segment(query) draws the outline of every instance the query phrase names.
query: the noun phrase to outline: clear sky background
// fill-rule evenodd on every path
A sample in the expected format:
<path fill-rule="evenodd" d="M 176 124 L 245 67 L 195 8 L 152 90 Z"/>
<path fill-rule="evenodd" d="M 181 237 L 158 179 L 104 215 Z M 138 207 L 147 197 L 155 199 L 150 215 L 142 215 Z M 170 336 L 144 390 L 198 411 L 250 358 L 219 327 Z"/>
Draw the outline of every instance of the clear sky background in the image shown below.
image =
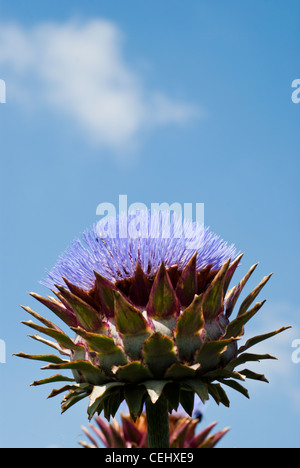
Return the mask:
<path fill-rule="evenodd" d="M 204 424 L 219 421 L 218 428 L 232 427 L 219 447 L 299 447 L 300 389 L 300 365 L 292 362 L 292 341 L 300 338 L 299 272 L 299 193 L 300 105 L 292 102 L 292 81 L 300 78 L 300 3 L 296 0 L 237 0 L 145 1 L 133 0 L 77 1 L 0 0 L 0 79 L 5 80 L 7 89 L 6 104 L 0 104 L 0 130 L 1 250 L 0 339 L 6 342 L 6 364 L 0 364 L 0 447 L 78 447 L 78 441 L 84 438 L 80 427 L 87 424 L 85 400 L 60 416 L 60 399 L 45 400 L 52 388 L 29 388 L 30 383 L 45 376 L 38 363 L 11 356 L 19 351 L 40 354 L 47 348 L 25 336 L 31 332 L 19 322 L 29 318 L 18 304 L 28 305 L 41 313 L 48 314 L 26 293 L 33 291 L 46 295 L 48 291 L 38 283 L 71 240 L 96 221 L 96 205 L 105 202 L 118 203 L 118 194 L 127 194 L 129 203 L 180 202 L 205 203 L 205 222 L 211 229 L 245 253 L 236 281 L 256 262 L 260 264 L 249 284 L 247 292 L 272 270 L 274 275 L 259 298 L 269 300 L 248 328 L 247 336 L 274 330 L 283 325 L 293 325 L 292 329 L 256 350 L 276 355 L 280 360 L 251 367 L 267 376 L 270 385 L 253 381 L 249 386 L 251 400 L 230 392 L 231 409 L 219 408 L 212 401 L 205 409 Z"/>

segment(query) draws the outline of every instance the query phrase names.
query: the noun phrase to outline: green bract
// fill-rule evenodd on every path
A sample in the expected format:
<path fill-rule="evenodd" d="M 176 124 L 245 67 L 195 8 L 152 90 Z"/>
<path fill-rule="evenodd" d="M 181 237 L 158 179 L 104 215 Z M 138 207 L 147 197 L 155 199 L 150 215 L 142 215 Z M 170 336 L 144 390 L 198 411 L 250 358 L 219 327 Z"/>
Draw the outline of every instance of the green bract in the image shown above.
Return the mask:
<path fill-rule="evenodd" d="M 154 277 L 147 276 L 138 263 L 134 276 L 113 283 L 96 272 L 94 287 L 87 291 L 72 284 L 65 278 L 66 288 L 58 285 L 54 293 L 57 298 L 44 298 L 35 294 L 31 294 L 61 319 L 72 330 L 72 339 L 61 329 L 29 308 L 23 308 L 43 325 L 39 325 L 31 321 L 22 323 L 47 336 L 47 340 L 37 335 L 31 336 L 53 348 L 60 353 L 34 356 L 20 353 L 19 356 L 49 363 L 44 369 L 58 371 L 56 375 L 35 382 L 31 385 L 61 382 L 67 382 L 61 389 L 51 391 L 50 397 L 65 393 L 62 403 L 63 412 L 85 397 L 89 397 L 88 415 L 90 419 L 97 413 L 104 411 L 105 418 L 115 415 L 122 401 L 126 400 L 131 416 L 134 420 L 141 415 L 144 403 L 148 396 L 154 404 L 163 395 L 167 400 L 170 413 L 181 404 L 189 415 L 193 412 L 195 393 L 204 403 L 211 395 L 218 404 L 229 406 L 229 400 L 224 389 L 228 386 L 248 397 L 248 393 L 242 383 L 246 378 L 266 381 L 265 377 L 246 369 L 236 371 L 236 368 L 249 362 L 275 358 L 269 355 L 260 355 L 248 353 L 252 346 L 281 332 L 287 327 L 250 339 L 240 349 L 237 342 L 244 334 L 244 326 L 259 310 L 264 302 L 254 302 L 271 275 L 267 276 L 242 302 L 234 319 L 230 321 L 234 308 L 247 281 L 255 269 L 255 264 L 237 285 L 229 290 L 229 284 L 242 256 L 238 257 L 234 262 L 226 261 L 219 270 L 214 270 L 209 266 L 197 272 L 195 254 L 182 271 L 175 265 L 166 269 L 163 262 Z M 59 373 L 71 369 L 73 377 L 65 377 Z"/>

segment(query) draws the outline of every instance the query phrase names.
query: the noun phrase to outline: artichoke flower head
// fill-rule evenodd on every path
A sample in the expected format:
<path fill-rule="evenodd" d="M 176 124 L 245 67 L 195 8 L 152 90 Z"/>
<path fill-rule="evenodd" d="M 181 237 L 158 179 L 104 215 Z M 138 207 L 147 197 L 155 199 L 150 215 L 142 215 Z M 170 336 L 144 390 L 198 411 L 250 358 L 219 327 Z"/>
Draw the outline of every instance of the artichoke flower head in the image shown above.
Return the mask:
<path fill-rule="evenodd" d="M 62 403 L 63 412 L 85 397 L 89 397 L 88 414 L 90 419 L 103 411 L 106 418 L 114 417 L 121 403 L 126 400 L 133 421 L 141 415 L 147 397 L 154 404 L 163 396 L 167 399 L 169 411 L 177 410 L 179 403 L 191 416 L 196 393 L 204 403 L 211 397 L 218 403 L 229 407 L 229 400 L 223 387 L 229 386 L 248 397 L 248 392 L 242 383 L 246 378 L 266 381 L 265 377 L 246 369 L 236 371 L 237 367 L 249 362 L 275 358 L 269 355 L 250 354 L 247 350 L 256 344 L 281 332 L 284 328 L 249 339 L 241 348 L 237 345 L 246 324 L 258 311 L 264 302 L 253 302 L 271 275 L 265 277 L 253 291 L 244 298 L 235 317 L 231 320 L 233 310 L 247 281 L 257 266 L 253 266 L 235 287 L 228 288 L 241 259 L 233 245 L 229 245 L 208 229 L 191 222 L 184 222 L 180 231 L 178 219 L 173 213 L 169 225 L 161 211 L 155 216 L 148 211 L 132 217 L 122 215 L 108 223 L 105 229 L 96 224 L 76 239 L 60 257 L 55 267 L 49 272 L 44 284 L 51 289 L 55 297 L 44 298 L 34 293 L 30 294 L 55 314 L 71 331 L 67 335 L 63 330 L 28 307 L 23 308 L 42 324 L 29 321 L 23 323 L 47 337 L 34 334 L 33 338 L 54 348 L 60 354 L 35 355 L 17 354 L 22 357 L 46 362 L 44 369 L 58 371 L 55 375 L 32 383 L 36 386 L 50 383 L 65 382 L 62 388 L 53 390 L 50 397 L 65 393 Z M 66 370 L 72 370 L 72 378 L 61 375 Z"/>

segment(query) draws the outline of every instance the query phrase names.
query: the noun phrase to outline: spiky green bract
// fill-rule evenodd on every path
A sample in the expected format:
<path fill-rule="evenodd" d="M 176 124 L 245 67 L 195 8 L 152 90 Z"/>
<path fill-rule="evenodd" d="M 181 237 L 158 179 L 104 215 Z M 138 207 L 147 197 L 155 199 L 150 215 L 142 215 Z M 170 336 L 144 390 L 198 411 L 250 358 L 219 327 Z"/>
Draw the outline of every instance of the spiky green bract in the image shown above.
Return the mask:
<path fill-rule="evenodd" d="M 22 353 L 18 356 L 49 363 L 42 368 L 58 372 L 54 376 L 37 381 L 32 385 L 66 381 L 64 387 L 51 392 L 50 397 L 65 393 L 62 403 L 62 412 L 84 398 L 89 397 L 88 414 L 90 419 L 97 413 L 103 412 L 107 419 L 115 415 L 122 401 L 126 401 L 133 421 L 140 416 L 146 401 L 154 405 L 162 398 L 167 404 L 168 411 L 172 412 L 181 404 L 189 415 L 193 410 L 195 393 L 204 403 L 211 397 L 218 403 L 229 407 L 229 400 L 224 388 L 229 387 L 248 397 L 247 389 L 240 383 L 247 379 L 267 380 L 264 376 L 247 369 L 236 370 L 249 362 L 275 358 L 268 355 L 249 354 L 250 347 L 281 332 L 287 327 L 249 339 L 242 347 L 238 347 L 239 340 L 244 334 L 246 324 L 260 309 L 265 301 L 254 303 L 257 296 L 270 277 L 265 277 L 257 287 L 241 301 L 241 306 L 232 321 L 228 321 L 246 283 L 256 266 L 233 288 L 229 290 L 229 284 L 241 258 L 237 258 L 234 262 L 226 261 L 218 271 L 207 267 L 200 271 L 196 271 L 196 256 L 193 256 L 182 271 L 175 265 L 167 269 L 162 262 L 155 276 L 147 276 L 138 264 L 134 278 L 111 282 L 96 272 L 94 287 L 87 291 L 65 280 L 66 287 L 58 286 L 55 292 L 56 298 L 45 299 L 32 293 L 35 298 L 57 315 L 75 335 L 71 338 L 61 329 L 29 308 L 24 309 L 42 324 L 31 321 L 23 323 L 46 336 L 47 340 L 35 334 L 33 338 L 48 345 L 60 353 L 62 358 L 53 353 L 33 356 Z M 73 378 L 62 376 L 59 371 L 72 370 Z"/>

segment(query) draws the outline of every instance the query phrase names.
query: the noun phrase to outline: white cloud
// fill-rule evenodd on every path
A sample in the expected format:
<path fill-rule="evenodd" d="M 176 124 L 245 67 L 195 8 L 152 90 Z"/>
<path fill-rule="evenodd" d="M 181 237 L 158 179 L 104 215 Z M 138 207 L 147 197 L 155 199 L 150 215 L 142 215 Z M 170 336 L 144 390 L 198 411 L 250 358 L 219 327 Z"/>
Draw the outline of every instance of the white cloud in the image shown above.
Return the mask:
<path fill-rule="evenodd" d="M 193 105 L 170 98 L 161 91 L 149 90 L 138 75 L 126 62 L 123 55 L 123 37 L 118 27 L 112 22 L 100 19 L 83 23 L 71 21 L 63 24 L 51 23 L 40 24 L 30 29 L 17 25 L 0 25 L 0 64 L 9 71 L 12 82 L 11 91 L 15 93 L 16 101 L 27 95 L 27 102 L 32 98 L 71 118 L 91 141 L 96 144 L 103 144 L 116 149 L 133 144 L 144 130 L 167 124 L 181 124 L 200 114 L 199 110 Z"/>

